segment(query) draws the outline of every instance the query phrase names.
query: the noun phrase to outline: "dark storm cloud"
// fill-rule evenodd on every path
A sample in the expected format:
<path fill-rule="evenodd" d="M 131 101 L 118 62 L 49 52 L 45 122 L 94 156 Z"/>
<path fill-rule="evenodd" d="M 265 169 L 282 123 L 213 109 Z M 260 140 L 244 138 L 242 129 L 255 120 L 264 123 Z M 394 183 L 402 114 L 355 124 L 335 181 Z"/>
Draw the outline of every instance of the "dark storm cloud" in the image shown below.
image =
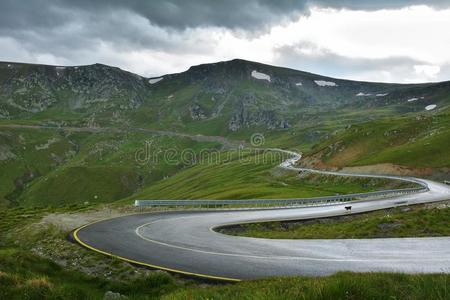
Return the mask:
<path fill-rule="evenodd" d="M 267 0 L 234 0 L 222 1 L 200 0 L 195 1 L 177 0 L 157 1 L 125 0 L 36 0 L 30 1 L 4 0 L 0 3 L 0 37 L 9 37 L 17 40 L 30 51 L 46 50 L 51 47 L 53 53 L 57 54 L 78 47 L 85 49 L 95 47 L 99 42 L 112 43 L 123 48 L 149 48 L 176 52 L 180 46 L 173 36 L 187 28 L 210 27 L 219 27 L 259 33 L 273 25 L 307 13 L 309 7 L 316 5 L 323 7 L 362 9 L 376 9 L 388 7 L 399 7 L 407 5 L 424 3 L 437 6 L 449 5 L 449 1 L 436 0 L 432 1 L 419 0 L 405 1 L 400 0 L 392 1 L 356 1 L 306 0 L 302 1 L 284 0 L 273 1 Z M 202 51 L 193 45 L 194 51 Z M 187 51 L 184 44 L 181 50 Z"/>
<path fill-rule="evenodd" d="M 69 64 L 81 64 L 99 62 L 117 65 L 127 68 L 131 52 L 147 51 L 180 57 L 187 56 L 212 56 L 216 41 L 209 35 L 222 30 L 232 30 L 236 33 L 245 33 L 239 37 L 249 39 L 264 33 L 274 25 L 297 19 L 301 15 L 308 15 L 312 6 L 366 10 L 375 10 L 385 8 L 396 8 L 419 4 L 442 8 L 450 6 L 450 1 L 400 0 L 356 1 L 344 0 L 340 1 L 324 0 L 229 0 L 225 1 L 205 0 L 168 0 L 164 1 L 144 0 L 0 0 L 0 60 L 7 60 Z M 336 57 L 328 55 L 331 67 L 338 68 L 342 62 L 332 62 Z M 308 63 L 324 69 L 325 65 L 310 58 Z M 279 60 L 290 62 L 288 53 L 284 59 L 280 49 Z M 357 68 L 358 63 L 346 61 L 345 66 L 352 65 Z M 284 64 L 288 66 L 297 66 L 294 64 Z M 168 65 L 167 61 L 159 63 Z M 330 74 L 329 70 L 323 73 Z"/>
<path fill-rule="evenodd" d="M 187 27 L 212 26 L 231 28 L 255 29 L 262 25 L 274 22 L 278 22 L 280 17 L 284 18 L 305 9 L 305 1 L 292 1 L 288 0 L 274 1 L 257 0 L 243 1 L 239 0 L 219 1 L 202 0 L 196 1 L 175 0 L 163 1 L 146 1 L 98 0 L 94 1 L 82 0 L 73 1 L 69 0 L 59 0 L 47 1 L 43 0 L 29 1 L 5 0 L 0 3 L 0 28 L 26 29 L 58 26 L 65 23 L 71 19 L 81 15 L 93 13 L 104 18 L 116 11 L 128 11 L 145 18 L 151 23 L 163 27 L 178 29 L 183 29 Z"/>
<path fill-rule="evenodd" d="M 258 30 L 272 24 L 307 13 L 309 8 L 313 6 L 367 10 L 372 10 L 386 8 L 396 8 L 419 4 L 424 4 L 437 7 L 450 7 L 449 0 L 436 0 L 432 1 L 420 0 L 383 0 L 373 1 L 343 0 L 339 1 L 327 0 L 302 0 L 298 1 L 290 0 L 232 0 L 222 1 L 200 0 L 193 1 L 179 0 L 156 1 L 132 0 L 125 1 L 121 0 L 39 0 L 29 1 L 3 0 L 0 4 L 0 26 L 3 30 L 7 28 L 16 30 L 25 29 L 30 30 L 61 25 L 84 14 L 94 14 L 100 17 L 106 17 L 116 11 L 128 11 L 146 18 L 151 23 L 163 27 L 178 29 L 183 29 L 187 27 L 215 26 L 235 29 Z"/>

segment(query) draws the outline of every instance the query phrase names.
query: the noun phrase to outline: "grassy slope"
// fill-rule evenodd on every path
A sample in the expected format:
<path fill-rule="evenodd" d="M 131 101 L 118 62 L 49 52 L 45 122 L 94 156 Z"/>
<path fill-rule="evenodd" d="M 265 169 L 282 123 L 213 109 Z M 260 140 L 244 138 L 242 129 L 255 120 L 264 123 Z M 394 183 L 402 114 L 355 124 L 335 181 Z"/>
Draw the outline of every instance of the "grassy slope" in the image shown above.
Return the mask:
<path fill-rule="evenodd" d="M 242 225 L 236 228 L 222 228 L 221 232 L 237 235 L 263 238 L 284 239 L 326 239 L 341 238 L 345 239 L 358 238 L 379 238 L 402 237 L 445 236 L 450 236 L 450 228 L 447 221 L 450 220 L 450 207 L 442 208 L 437 207 L 429 208 L 423 205 L 409 207 L 410 210 L 404 211 L 404 208 L 397 208 L 345 217 L 299 222 L 276 222 L 249 224 Z"/>
<path fill-rule="evenodd" d="M 17 204 L 33 206 L 60 205 L 70 203 L 99 202 L 111 202 L 130 195 L 143 186 L 159 180 L 165 176 L 173 174 L 184 166 L 180 159 L 182 149 L 192 149 L 193 153 L 205 149 L 214 149 L 220 145 L 214 142 L 196 142 L 186 138 L 155 136 L 143 133 L 129 132 L 103 132 L 99 133 L 79 132 L 67 132 L 52 130 L 20 129 L 1 128 L 0 137 L 4 153 L 13 153 L 13 157 L 0 161 L 0 179 L 2 183 L 0 190 L 0 204 L 10 202 Z M 148 141 L 152 143 L 149 149 L 149 161 L 136 162 L 136 152 L 145 150 L 144 144 Z M 165 162 L 162 151 L 169 148 L 175 150 L 174 162 Z"/>
<path fill-rule="evenodd" d="M 158 298 L 163 294 L 174 289 L 178 286 L 170 275 L 163 273 L 155 273 L 138 279 L 123 281 L 113 281 L 87 275 L 73 271 L 68 271 L 64 268 L 50 261 L 31 254 L 25 251 L 12 248 L 0 248 L 0 299 L 102 299 L 106 291 L 112 291 L 127 295 L 134 299 L 153 299 Z"/>
<path fill-rule="evenodd" d="M 328 277 L 313 278 L 305 277 L 292 277 L 250 281 L 234 284 L 209 286 L 176 282 L 173 277 L 165 273 L 155 273 L 133 280 L 114 281 L 86 275 L 75 271 L 68 271 L 64 268 L 48 260 L 40 258 L 25 251 L 12 248 L 0 248 L 0 299 L 101 299 L 107 290 L 125 295 L 131 299 L 448 299 L 448 287 L 450 275 L 437 274 L 433 275 L 408 275 L 381 273 L 365 273 L 356 275 L 352 273 L 341 273 Z"/>
<path fill-rule="evenodd" d="M 186 138 L 151 136 L 141 133 L 102 132 L 98 133 L 27 129 L 8 129 L 4 128 L 0 131 L 3 144 L 16 156 L 0 162 L 2 184 L 0 190 L 0 199 L 27 206 L 55 206 L 74 203 L 83 203 L 110 202 L 128 197 L 153 199 L 157 198 L 205 198 L 220 199 L 227 198 L 306 197 L 372 190 L 389 184 L 385 182 L 366 181 L 362 180 L 328 179 L 324 182 L 317 180 L 297 180 L 291 175 L 282 175 L 274 173 L 272 169 L 283 159 L 276 155 L 264 161 L 256 156 L 247 156 L 238 160 L 236 153 L 229 158 L 230 162 L 223 162 L 231 152 L 220 154 L 222 159 L 218 165 L 215 160 L 209 163 L 205 160 L 196 166 L 190 167 L 190 161 L 183 161 L 181 157 L 183 149 L 191 149 L 196 154 L 205 149 L 216 149 L 219 144 L 212 142 L 195 142 Z M 145 141 L 151 141 L 149 161 L 138 163 L 135 156 L 136 151 L 143 150 Z M 168 162 L 163 151 L 168 149 L 175 150 L 176 154 Z M 184 160 L 191 159 L 188 153 Z M 168 179 L 160 180 L 169 175 Z"/>
<path fill-rule="evenodd" d="M 339 273 L 333 276 L 317 278 L 296 277 L 286 278 L 278 278 L 255 281 L 250 281 L 232 285 L 182 290 L 166 296 L 162 299 L 303 299 L 307 300 L 314 299 L 448 299 L 448 293 L 449 275 L 409 275 L 374 273 L 367 274 Z"/>
<path fill-rule="evenodd" d="M 318 155 L 320 159 L 329 165 L 342 167 L 347 166 L 367 165 L 381 163 L 391 163 L 413 167 L 450 167 L 450 114 L 448 111 L 440 114 L 427 114 L 417 117 L 405 117 L 385 119 L 354 125 L 337 133 L 329 139 L 315 146 L 307 155 Z"/>
<path fill-rule="evenodd" d="M 110 202 L 128 196 L 137 188 L 138 178 L 139 175 L 130 168 L 122 167 L 107 167 L 93 166 L 89 167 L 75 166 L 55 171 L 49 176 L 44 177 L 34 184 L 21 195 L 21 203 L 27 206 L 46 206 L 48 205 L 55 206 L 73 203 L 94 202 Z"/>
<path fill-rule="evenodd" d="M 202 147 L 212 148 L 218 145 L 194 142 L 185 138 L 163 137 L 151 137 L 143 133 L 130 132 L 126 133 L 89 133 L 26 129 L 13 129 L 1 128 L 0 136 L 3 152 L 11 152 L 17 157 L 0 161 L 0 178 L 3 183 L 0 187 L 0 204 L 10 202 L 31 205 L 39 205 L 81 202 L 109 202 L 129 197 L 137 192 L 139 196 L 150 197 L 189 198 L 198 197 L 229 198 L 235 195 L 240 198 L 261 197 L 274 197 L 280 194 L 284 197 L 309 196 L 316 192 L 321 195 L 346 192 L 346 188 L 341 189 L 337 186 L 325 191 L 306 186 L 282 186 L 271 184 L 259 185 L 260 180 L 268 177 L 262 172 L 268 169 L 263 166 L 246 166 L 247 171 L 231 164 L 229 170 L 223 170 L 221 166 L 196 167 L 182 175 L 172 177 L 180 170 L 186 167 L 182 164 L 166 164 L 160 161 L 156 164 L 142 166 L 136 163 L 134 155 L 137 149 L 142 149 L 145 140 L 155 141 L 159 149 L 175 148 L 179 149 L 192 148 L 197 151 Z M 414 167 L 449 167 L 450 113 L 445 111 L 439 113 L 429 112 L 418 118 L 412 116 L 386 119 L 357 124 L 345 129 L 341 124 L 334 121 L 314 127 L 267 133 L 265 146 L 278 146 L 297 149 L 306 153 L 306 157 L 311 156 L 318 157 L 328 165 L 341 166 L 367 165 L 387 162 Z M 233 135 L 233 138 L 248 139 L 252 131 L 244 130 Z M 148 186 L 167 176 L 171 176 L 167 183 L 162 181 L 153 186 Z M 166 188 L 168 184 L 179 187 L 173 193 Z M 55 139 L 47 148 L 42 146 Z M 298 188 L 304 189 L 304 193 L 298 192 Z M 214 188 L 206 183 L 217 184 Z M 236 177 L 237 172 L 243 176 Z"/>
<path fill-rule="evenodd" d="M 0 210 L 0 299 L 102 299 L 106 291 L 112 291 L 127 295 L 130 299 L 157 299 L 162 295 L 181 287 L 187 286 L 187 282 L 177 282 L 176 278 L 163 272 L 155 273 L 136 269 L 131 266 L 120 261 L 96 254 L 70 242 L 66 239 L 68 231 L 52 225 L 39 222 L 43 216 L 50 214 L 81 213 L 91 212 L 98 206 L 74 205 L 55 208 L 29 208 L 19 207 L 11 209 Z M 44 257 L 51 257 L 57 261 L 66 265 L 60 265 Z"/>
<path fill-rule="evenodd" d="M 136 132 L 72 132 L 51 130 L 21 129 L 2 128 L 0 137 L 8 149 L 15 157 L 0 162 L 2 185 L 0 189 L 0 199 L 27 206 L 55 206 L 74 203 L 82 203 L 111 202 L 116 200 L 142 198 L 153 199 L 157 198 L 174 199 L 187 198 L 234 199 L 253 198 L 306 197 L 368 191 L 391 185 L 384 181 L 323 178 L 307 178 L 300 181 L 291 175 L 279 174 L 272 168 L 282 160 L 279 155 L 264 161 L 256 156 L 248 156 L 238 160 L 235 153 L 229 159 L 224 157 L 232 152 L 220 153 L 222 159 L 219 164 L 214 161 L 207 163 L 203 159 L 199 165 L 191 167 L 190 162 L 182 161 L 181 154 L 184 149 L 191 149 L 196 154 L 205 149 L 216 149 L 219 144 L 212 142 L 196 142 L 186 138 L 153 136 Z M 145 141 L 152 142 L 150 149 L 151 159 L 143 164 L 136 161 L 136 151 L 143 150 Z M 166 149 L 175 150 L 176 154 L 169 162 L 163 154 Z M 189 153 L 185 158 L 190 158 Z"/>
<path fill-rule="evenodd" d="M 264 154 L 257 154 L 253 152 L 246 152 L 245 156 L 241 157 L 235 152 L 222 153 L 222 163 L 218 164 L 211 160 L 206 160 L 202 163 L 182 171 L 169 178 L 160 181 L 144 189 L 131 198 L 136 199 L 238 199 L 261 198 L 288 198 L 322 196 L 375 190 L 387 187 L 403 187 L 404 185 L 400 182 L 393 183 L 388 181 L 376 179 L 359 179 L 329 176 L 321 176 L 311 175 L 299 178 L 295 172 L 286 172 L 275 168 L 282 160 L 281 156 L 270 157 L 271 152 Z"/>

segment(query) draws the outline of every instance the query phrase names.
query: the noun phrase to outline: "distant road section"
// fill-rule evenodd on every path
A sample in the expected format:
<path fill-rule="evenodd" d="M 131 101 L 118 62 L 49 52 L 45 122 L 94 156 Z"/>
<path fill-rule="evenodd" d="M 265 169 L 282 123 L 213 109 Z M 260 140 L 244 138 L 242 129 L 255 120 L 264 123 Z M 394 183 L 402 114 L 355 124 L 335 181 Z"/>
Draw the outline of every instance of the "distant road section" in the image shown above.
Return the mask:
<path fill-rule="evenodd" d="M 203 142 L 217 142 L 222 144 L 225 149 L 231 148 L 235 148 L 241 145 L 245 145 L 245 141 L 233 141 L 221 136 L 212 136 L 197 134 L 190 134 L 172 131 L 159 130 L 155 129 L 132 127 L 121 128 L 117 127 L 84 127 L 62 126 L 29 125 L 23 124 L 0 124 L 0 128 L 23 129 L 50 130 L 60 130 L 76 132 L 89 132 L 93 133 L 102 132 L 125 132 L 130 131 L 146 133 L 153 135 L 162 136 L 172 136 L 188 138 L 196 141 Z"/>

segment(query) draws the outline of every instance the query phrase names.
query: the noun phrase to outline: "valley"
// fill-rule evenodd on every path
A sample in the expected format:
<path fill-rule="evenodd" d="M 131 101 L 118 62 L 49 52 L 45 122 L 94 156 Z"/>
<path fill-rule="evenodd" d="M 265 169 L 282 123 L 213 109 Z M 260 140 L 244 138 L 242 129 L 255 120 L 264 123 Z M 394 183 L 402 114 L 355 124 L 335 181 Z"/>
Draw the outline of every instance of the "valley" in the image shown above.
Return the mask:
<path fill-rule="evenodd" d="M 157 80 L 145 78 L 116 68 L 98 64 L 87 66 L 64 67 L 10 63 L 0 63 L 0 107 L 1 115 L 0 124 L 2 184 L 0 202 L 32 205 L 59 204 L 80 202 L 109 202 L 131 197 L 137 192 L 144 196 L 146 188 L 152 190 L 152 184 L 187 168 L 181 164 L 167 166 L 162 160 L 151 166 L 144 166 L 134 161 L 136 152 L 150 140 L 159 150 L 191 148 L 198 152 L 202 149 L 227 150 L 237 149 L 241 145 L 249 146 L 250 136 L 256 132 L 264 136 L 264 147 L 284 147 L 303 152 L 302 165 L 320 168 L 358 168 L 378 172 L 417 175 L 443 180 L 449 173 L 449 95 L 450 86 L 447 82 L 405 85 L 362 82 L 335 79 L 309 73 L 240 60 L 194 66 L 185 72 L 160 76 Z M 103 186 L 90 187 L 88 182 L 97 182 L 95 175 L 103 178 Z M 251 192 L 242 191 L 233 195 L 243 199 L 254 196 Z M 78 185 L 86 194 L 77 195 L 70 188 Z M 47 195 L 49 185 L 62 188 L 65 192 L 54 189 Z M 437 106 L 431 110 L 424 109 L 432 104 Z"/>

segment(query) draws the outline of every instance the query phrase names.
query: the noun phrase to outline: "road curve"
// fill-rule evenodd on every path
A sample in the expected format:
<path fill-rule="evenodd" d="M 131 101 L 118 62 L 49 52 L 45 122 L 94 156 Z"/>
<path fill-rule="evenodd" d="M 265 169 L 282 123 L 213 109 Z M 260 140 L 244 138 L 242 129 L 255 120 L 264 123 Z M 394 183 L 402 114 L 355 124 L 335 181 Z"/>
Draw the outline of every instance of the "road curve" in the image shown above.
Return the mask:
<path fill-rule="evenodd" d="M 300 275 L 326 275 L 341 271 L 367 272 L 374 271 L 417 273 L 427 273 L 450 272 L 450 237 L 419 238 L 359 239 L 278 240 L 230 236 L 215 232 L 214 228 L 234 224 L 253 222 L 296 219 L 307 219 L 359 213 L 398 206 L 431 202 L 450 199 L 450 188 L 446 185 L 424 179 L 404 178 L 428 186 L 428 191 L 419 193 L 375 200 L 352 202 L 352 212 L 347 212 L 342 204 L 297 208 L 249 210 L 204 211 L 179 211 L 138 214 L 109 219 L 86 225 L 74 231 L 74 238 L 82 245 L 98 252 L 138 264 L 184 274 L 214 279 L 235 281 L 273 276 Z M 284 168 L 297 169 L 293 165 L 301 156 L 295 153 L 290 153 L 294 156 L 279 165 Z M 367 176 L 359 174 L 350 174 L 357 176 Z M 379 175 L 369 175 L 376 177 L 384 177 Z"/>

